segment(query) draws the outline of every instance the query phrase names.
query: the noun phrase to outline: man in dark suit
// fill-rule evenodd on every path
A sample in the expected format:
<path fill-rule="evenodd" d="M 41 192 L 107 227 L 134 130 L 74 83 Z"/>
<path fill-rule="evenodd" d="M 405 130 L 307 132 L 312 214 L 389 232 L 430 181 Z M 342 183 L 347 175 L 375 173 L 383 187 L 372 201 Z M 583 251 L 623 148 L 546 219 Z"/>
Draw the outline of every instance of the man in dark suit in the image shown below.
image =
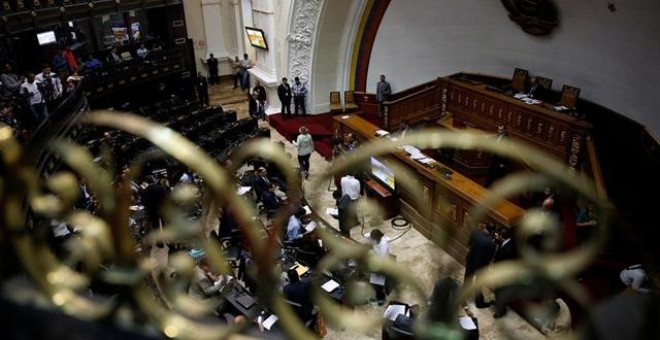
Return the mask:
<path fill-rule="evenodd" d="M 282 205 L 282 201 L 275 193 L 277 186 L 275 183 L 271 182 L 268 185 L 268 190 L 262 194 L 262 202 L 265 209 L 270 212 L 278 210 Z"/>
<path fill-rule="evenodd" d="M 210 54 L 208 59 L 207 60 L 207 64 L 210 77 L 209 81 L 211 85 L 215 84 L 219 84 L 219 70 L 218 65 L 219 65 L 217 57 L 216 59 L 213 54 Z"/>
<path fill-rule="evenodd" d="M 494 230 L 494 226 L 491 224 L 481 224 L 480 227 L 481 230 L 475 231 L 471 236 L 469 240 L 469 250 L 466 259 L 464 282 L 466 284 L 472 281 L 475 273 L 480 269 L 490 264 L 493 259 L 496 247 L 492 237 Z M 482 295 L 480 291 L 475 298 L 475 304 L 477 308 L 486 308 L 490 305 L 484 301 L 483 293 Z"/>
<path fill-rule="evenodd" d="M 201 72 L 198 72 L 197 77 L 195 84 L 197 95 L 199 100 L 202 105 L 208 106 L 209 102 L 208 85 L 206 77 L 203 76 Z"/>
<path fill-rule="evenodd" d="M 292 95 L 290 83 L 289 85 L 286 77 L 282 78 L 282 83 L 278 87 L 278 96 L 281 103 L 281 111 L 282 117 L 291 117 L 291 107 L 290 109 Z"/>
<path fill-rule="evenodd" d="M 286 299 L 291 302 L 297 315 L 302 322 L 306 322 L 312 318 L 313 304 L 311 300 L 311 281 L 308 279 L 301 279 L 295 269 L 289 269 L 286 273 L 290 283 L 283 287 L 283 292 Z"/>
<path fill-rule="evenodd" d="M 538 78 L 534 78 L 528 94 L 530 97 L 538 100 L 545 101 L 546 93 L 547 89 L 538 81 Z"/>
<path fill-rule="evenodd" d="M 257 95 L 257 99 L 261 105 L 261 106 L 265 107 L 265 104 L 267 100 L 267 94 L 265 89 L 261 84 L 259 81 L 256 81 L 255 87 L 253 89 L 253 94 L 256 93 Z"/>
<path fill-rule="evenodd" d="M 500 229 L 500 236 L 502 241 L 495 254 L 494 259 L 494 263 L 510 260 L 517 258 L 517 249 L 513 239 L 511 230 L 507 227 Z M 495 312 L 493 316 L 495 318 L 499 318 L 505 315 L 507 310 L 507 300 L 510 300 L 511 293 L 515 294 L 515 287 L 510 286 L 500 288 L 495 291 L 496 300 L 495 301 Z"/>

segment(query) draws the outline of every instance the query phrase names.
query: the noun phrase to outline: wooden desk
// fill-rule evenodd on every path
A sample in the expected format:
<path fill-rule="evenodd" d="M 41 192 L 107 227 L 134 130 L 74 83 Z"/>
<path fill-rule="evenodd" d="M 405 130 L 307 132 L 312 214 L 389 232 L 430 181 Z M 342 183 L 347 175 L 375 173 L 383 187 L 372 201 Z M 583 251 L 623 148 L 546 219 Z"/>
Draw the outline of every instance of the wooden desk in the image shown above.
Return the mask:
<path fill-rule="evenodd" d="M 431 168 L 411 159 L 406 152 L 394 152 L 388 160 L 395 162 L 409 170 L 422 192 L 410 192 L 401 186 L 397 186 L 397 194 L 401 214 L 412 223 L 415 228 L 432 241 L 439 243 L 442 231 L 447 231 L 451 238 L 445 248 L 456 260 L 463 262 L 467 253 L 467 245 L 470 233 L 469 223 L 471 219 L 468 212 L 474 205 L 480 205 L 484 197 L 488 194 L 488 190 L 475 182 L 455 171 L 450 178 L 445 177 L 438 169 L 447 167 L 439 161 L 435 168 Z M 343 133 L 352 132 L 358 140 L 365 142 L 375 138 L 375 132 L 380 129 L 357 115 L 350 115 L 345 119 L 340 116 L 334 117 L 334 128 Z M 513 227 L 519 218 L 525 214 L 525 210 L 508 201 L 503 201 L 488 211 L 488 220 L 507 227 Z M 421 196 L 424 205 L 415 207 L 413 201 Z"/>
<path fill-rule="evenodd" d="M 495 133 L 499 125 L 505 125 L 511 137 L 532 145 L 553 155 L 567 163 L 570 169 L 576 170 L 582 162 L 585 146 L 585 138 L 589 133 L 592 126 L 586 121 L 553 110 L 553 105 L 545 103 L 537 105 L 530 105 L 507 95 L 489 89 L 487 85 L 480 81 L 473 81 L 457 80 L 457 76 L 464 75 L 469 78 L 468 74 L 460 74 L 442 78 L 446 80 L 440 83 L 443 88 L 443 108 L 451 114 L 458 125 L 464 125 Z"/>
<path fill-rule="evenodd" d="M 394 194 L 374 180 L 370 179 L 365 181 L 365 183 L 367 190 L 367 195 L 374 198 L 381 204 L 384 209 L 384 218 L 389 219 L 395 217 L 399 211 L 397 201 L 396 194 Z"/>

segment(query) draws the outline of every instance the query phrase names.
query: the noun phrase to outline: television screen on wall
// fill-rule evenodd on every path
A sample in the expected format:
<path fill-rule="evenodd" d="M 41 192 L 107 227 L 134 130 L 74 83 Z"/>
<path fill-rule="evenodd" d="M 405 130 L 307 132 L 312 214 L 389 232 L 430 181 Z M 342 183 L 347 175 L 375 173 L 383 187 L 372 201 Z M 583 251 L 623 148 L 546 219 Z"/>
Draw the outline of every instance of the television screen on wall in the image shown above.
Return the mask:
<path fill-rule="evenodd" d="M 250 43 L 253 47 L 260 48 L 266 50 L 268 50 L 268 46 L 266 40 L 265 35 L 263 30 L 257 28 L 245 27 Z"/>
<path fill-rule="evenodd" d="M 54 31 L 48 31 L 40 33 L 37 34 L 37 38 L 39 45 L 45 45 L 52 44 L 57 42 L 56 36 Z"/>

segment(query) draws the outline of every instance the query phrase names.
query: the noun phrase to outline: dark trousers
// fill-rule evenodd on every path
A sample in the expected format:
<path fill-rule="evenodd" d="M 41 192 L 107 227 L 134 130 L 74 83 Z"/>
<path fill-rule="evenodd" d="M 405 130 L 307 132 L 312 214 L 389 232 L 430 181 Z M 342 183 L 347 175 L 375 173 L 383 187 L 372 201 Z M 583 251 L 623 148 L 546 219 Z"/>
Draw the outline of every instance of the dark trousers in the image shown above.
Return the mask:
<path fill-rule="evenodd" d="M 48 112 L 47 107 L 45 103 L 40 103 L 38 104 L 34 104 L 30 105 L 30 109 L 32 113 L 34 121 L 35 124 L 38 125 L 45 121 L 48 115 Z"/>
<path fill-rule="evenodd" d="M 209 98 L 208 91 L 206 90 L 198 89 L 197 91 L 199 100 L 202 104 L 209 105 Z"/>
<path fill-rule="evenodd" d="M 210 69 L 209 72 L 209 84 L 213 85 L 214 84 L 219 84 L 219 73 L 218 69 Z"/>
<path fill-rule="evenodd" d="M 385 109 L 384 105 L 384 101 L 379 101 L 378 104 L 379 113 L 379 117 L 382 118 L 384 117 L 384 113 Z"/>
<path fill-rule="evenodd" d="M 300 167 L 303 172 L 308 173 L 309 171 L 310 164 L 309 161 L 311 154 L 307 154 L 309 155 L 298 155 L 298 160 Z"/>
<path fill-rule="evenodd" d="M 296 115 L 300 114 L 299 113 L 299 107 L 302 112 L 302 115 L 306 115 L 305 100 L 305 96 L 294 96 L 294 110 Z"/>
<path fill-rule="evenodd" d="M 485 298 L 481 290 L 479 290 L 476 295 L 474 300 L 476 308 L 484 308 L 489 306 L 490 305 L 485 302 Z M 466 271 L 463 284 L 466 285 L 472 282 L 474 278 L 474 274 L 479 268 L 475 270 Z"/>
<path fill-rule="evenodd" d="M 287 99 L 281 100 L 281 106 L 282 104 L 281 113 L 283 115 L 291 115 L 291 99 L 289 98 Z"/>
<path fill-rule="evenodd" d="M 236 89 L 238 87 L 240 80 L 240 75 L 241 74 L 237 73 L 233 75 L 234 84 L 233 88 Z"/>
<path fill-rule="evenodd" d="M 376 294 L 376 298 L 378 301 L 382 301 L 386 299 L 386 297 L 385 286 L 383 285 L 372 284 Z"/>

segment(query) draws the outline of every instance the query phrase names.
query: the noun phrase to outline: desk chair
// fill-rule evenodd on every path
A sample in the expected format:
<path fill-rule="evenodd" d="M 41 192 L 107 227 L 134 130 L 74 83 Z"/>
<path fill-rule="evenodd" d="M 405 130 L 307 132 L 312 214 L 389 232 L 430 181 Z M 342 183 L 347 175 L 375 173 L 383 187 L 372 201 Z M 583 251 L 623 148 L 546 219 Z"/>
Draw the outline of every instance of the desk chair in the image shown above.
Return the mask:
<path fill-rule="evenodd" d="M 355 101 L 354 91 L 344 91 L 344 102 L 345 100 L 344 108 L 346 112 L 355 111 L 359 109 L 359 107 Z"/>
<path fill-rule="evenodd" d="M 517 68 L 515 68 L 512 80 L 511 88 L 517 92 L 524 92 L 525 90 L 525 85 L 526 85 L 529 72 L 528 70 Z"/>
<path fill-rule="evenodd" d="M 334 114 L 335 113 L 339 113 L 343 111 L 343 107 L 341 103 L 340 92 L 338 91 L 333 91 L 331 92 L 330 93 L 330 112 Z"/>
<path fill-rule="evenodd" d="M 549 93 L 552 89 L 552 85 L 553 81 L 552 79 L 540 76 L 536 76 L 536 79 L 540 86 L 541 86 Z"/>
<path fill-rule="evenodd" d="M 579 88 L 567 85 L 563 85 L 562 90 L 561 97 L 559 101 L 559 105 L 561 105 L 571 109 L 575 108 L 581 90 Z"/>
<path fill-rule="evenodd" d="M 382 338 L 385 339 L 389 339 L 393 340 L 398 339 L 415 339 L 414 333 L 399 328 L 392 325 L 389 326 L 386 326 L 382 334 Z"/>

